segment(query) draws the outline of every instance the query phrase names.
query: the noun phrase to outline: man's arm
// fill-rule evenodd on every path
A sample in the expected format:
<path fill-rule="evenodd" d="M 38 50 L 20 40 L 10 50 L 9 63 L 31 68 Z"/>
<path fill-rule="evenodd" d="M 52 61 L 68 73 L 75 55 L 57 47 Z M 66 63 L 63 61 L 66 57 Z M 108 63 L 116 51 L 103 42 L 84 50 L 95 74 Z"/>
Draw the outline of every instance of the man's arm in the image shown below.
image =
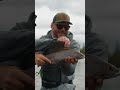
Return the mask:
<path fill-rule="evenodd" d="M 75 72 L 76 64 L 78 61 L 76 58 L 73 58 L 68 56 L 68 57 L 65 58 L 65 62 L 62 62 L 61 67 L 62 70 L 64 74 L 69 76 L 70 75 L 71 75 Z M 74 40 L 72 40 L 70 45 L 70 49 L 72 49 L 80 52 L 80 47 L 78 43 Z"/>
<path fill-rule="evenodd" d="M 38 64 L 36 65 L 41 66 L 45 64 L 46 63 L 51 63 L 51 61 L 43 55 L 38 53 L 35 53 L 35 64 Z"/>
<path fill-rule="evenodd" d="M 54 40 L 55 39 L 50 39 L 45 36 L 44 36 L 39 39 L 35 41 L 35 63 L 39 66 L 41 66 L 45 64 L 46 63 L 51 63 L 51 61 L 43 55 L 46 54 L 46 50 L 49 46 Z"/>
<path fill-rule="evenodd" d="M 52 42 L 53 44 L 53 42 L 57 40 L 55 39 L 51 39 L 46 37 L 48 36 L 42 36 L 41 38 L 36 40 L 35 43 L 35 52 L 38 52 L 42 54 L 45 54 L 46 48 L 47 50 Z"/>

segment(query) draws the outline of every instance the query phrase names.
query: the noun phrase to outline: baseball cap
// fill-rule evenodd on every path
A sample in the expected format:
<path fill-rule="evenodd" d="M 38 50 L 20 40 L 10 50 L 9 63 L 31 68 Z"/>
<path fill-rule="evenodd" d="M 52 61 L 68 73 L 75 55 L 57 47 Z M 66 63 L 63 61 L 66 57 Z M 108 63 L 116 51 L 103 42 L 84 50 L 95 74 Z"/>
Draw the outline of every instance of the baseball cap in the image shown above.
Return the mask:
<path fill-rule="evenodd" d="M 70 23 L 70 18 L 66 13 L 62 12 L 61 13 L 57 13 L 54 17 L 53 19 L 53 23 L 54 23 L 67 22 L 72 25 L 71 21 Z"/>

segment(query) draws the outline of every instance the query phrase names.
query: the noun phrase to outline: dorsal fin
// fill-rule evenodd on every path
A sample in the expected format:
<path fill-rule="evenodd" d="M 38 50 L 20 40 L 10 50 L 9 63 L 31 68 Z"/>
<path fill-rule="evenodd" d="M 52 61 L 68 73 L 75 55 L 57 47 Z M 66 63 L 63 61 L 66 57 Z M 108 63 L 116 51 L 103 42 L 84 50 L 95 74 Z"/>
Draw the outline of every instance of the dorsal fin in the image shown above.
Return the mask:
<path fill-rule="evenodd" d="M 65 48 L 64 46 L 64 42 L 56 41 L 55 41 L 50 44 L 49 45 L 46 49 L 46 55 L 51 53 L 63 50 L 68 49 L 70 48 Z"/>

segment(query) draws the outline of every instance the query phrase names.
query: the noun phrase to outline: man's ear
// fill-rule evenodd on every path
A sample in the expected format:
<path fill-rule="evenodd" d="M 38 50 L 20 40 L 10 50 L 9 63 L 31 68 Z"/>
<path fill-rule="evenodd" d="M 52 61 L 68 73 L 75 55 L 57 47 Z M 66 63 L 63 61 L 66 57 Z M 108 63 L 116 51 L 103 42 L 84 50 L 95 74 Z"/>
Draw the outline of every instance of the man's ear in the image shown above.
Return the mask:
<path fill-rule="evenodd" d="M 53 23 L 51 23 L 51 29 L 53 27 Z"/>
<path fill-rule="evenodd" d="M 51 24 L 51 28 L 53 28 L 54 24 L 52 22 Z"/>

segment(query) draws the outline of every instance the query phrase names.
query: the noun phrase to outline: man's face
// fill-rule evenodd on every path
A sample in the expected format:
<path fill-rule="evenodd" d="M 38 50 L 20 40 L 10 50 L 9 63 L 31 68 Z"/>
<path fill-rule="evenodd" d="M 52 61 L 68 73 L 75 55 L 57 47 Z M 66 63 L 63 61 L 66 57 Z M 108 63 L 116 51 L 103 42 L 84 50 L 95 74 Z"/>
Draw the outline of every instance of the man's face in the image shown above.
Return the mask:
<path fill-rule="evenodd" d="M 60 23 L 52 23 L 51 27 L 53 32 L 54 37 L 57 38 L 61 37 L 62 36 L 66 36 L 70 27 L 69 24 L 70 23 L 62 22 Z"/>

